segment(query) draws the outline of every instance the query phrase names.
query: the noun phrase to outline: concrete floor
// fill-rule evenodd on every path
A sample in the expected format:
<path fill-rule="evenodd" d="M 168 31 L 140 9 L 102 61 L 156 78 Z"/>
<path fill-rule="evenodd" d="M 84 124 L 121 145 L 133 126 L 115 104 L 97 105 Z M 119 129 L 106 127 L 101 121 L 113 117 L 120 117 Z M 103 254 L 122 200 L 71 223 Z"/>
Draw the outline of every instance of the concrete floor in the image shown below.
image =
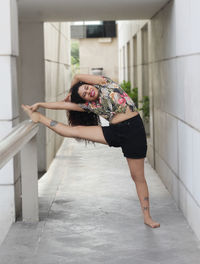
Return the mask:
<path fill-rule="evenodd" d="M 99 144 L 95 146 L 91 144 L 85 147 L 84 143 L 78 143 L 74 140 L 65 140 L 49 170 L 39 181 L 39 192 L 40 222 L 36 224 L 27 224 L 20 222 L 14 223 L 0 249 L 0 264 L 94 264 L 98 263 L 117 264 L 200 264 L 200 243 L 190 228 L 182 214 L 155 172 L 145 159 L 145 169 L 146 177 L 149 187 L 152 217 L 161 223 L 161 228 L 151 229 L 143 223 L 143 218 L 134 183 L 131 179 L 126 161 L 119 148 L 112 148 Z"/>

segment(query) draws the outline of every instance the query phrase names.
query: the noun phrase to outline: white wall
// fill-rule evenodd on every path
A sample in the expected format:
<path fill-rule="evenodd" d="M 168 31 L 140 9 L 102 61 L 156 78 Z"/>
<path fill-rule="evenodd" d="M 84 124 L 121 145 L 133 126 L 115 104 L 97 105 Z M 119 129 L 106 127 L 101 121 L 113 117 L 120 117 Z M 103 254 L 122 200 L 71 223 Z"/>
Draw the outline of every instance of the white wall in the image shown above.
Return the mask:
<path fill-rule="evenodd" d="M 62 101 L 70 87 L 70 66 L 71 62 L 70 47 L 70 23 L 62 23 L 44 23 L 45 52 L 45 60 L 44 58 L 45 65 L 45 99 L 47 102 Z M 47 153 L 46 158 L 47 168 L 48 168 L 57 151 L 59 147 L 62 142 L 63 138 L 55 133 L 49 129 L 46 129 L 46 149 Z M 51 110 L 46 109 L 46 115 L 50 118 L 65 123 L 67 122 L 66 113 L 65 111 Z"/>
<path fill-rule="evenodd" d="M 200 162 L 199 158 L 200 142 L 200 107 L 199 103 L 200 99 L 200 77 L 199 73 L 200 61 L 199 50 L 200 52 L 200 37 L 198 33 L 199 29 L 200 19 L 199 13 L 200 7 L 200 2 L 193 0 L 187 1 L 177 0 L 168 4 L 152 21 L 151 27 L 152 45 L 151 49 L 152 53 L 152 72 L 155 76 L 152 80 L 153 93 L 155 97 L 154 103 L 155 123 L 155 135 L 156 141 L 155 147 L 156 153 L 155 158 L 156 167 L 161 177 L 170 191 L 192 227 L 200 239 L 200 230 L 199 226 L 200 218 L 200 186 L 199 167 Z"/>
<path fill-rule="evenodd" d="M 200 6 L 200 2 L 195 0 L 176 0 L 170 2 L 148 22 L 149 30 L 149 78 L 149 88 L 151 104 L 151 116 L 150 133 L 151 135 L 148 147 L 148 157 L 152 165 L 157 171 L 166 186 L 183 212 L 185 216 L 198 238 L 200 238 L 200 176 L 200 113 L 200 76 L 199 72 L 200 64 L 200 37 L 199 33 L 200 18 L 199 14 Z M 141 22 L 121 22 L 121 29 L 119 32 L 120 48 L 137 32 L 138 37 L 141 33 Z M 139 42 L 140 49 L 143 44 Z M 135 28 L 133 31 L 129 30 Z M 140 69 L 138 73 L 140 76 Z"/>

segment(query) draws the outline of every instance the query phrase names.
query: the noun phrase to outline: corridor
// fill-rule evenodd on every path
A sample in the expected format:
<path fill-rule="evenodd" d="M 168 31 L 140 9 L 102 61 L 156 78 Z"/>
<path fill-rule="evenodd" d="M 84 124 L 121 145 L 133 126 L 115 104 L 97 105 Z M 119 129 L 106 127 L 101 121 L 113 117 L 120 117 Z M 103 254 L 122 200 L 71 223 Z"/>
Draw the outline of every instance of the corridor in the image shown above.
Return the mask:
<path fill-rule="evenodd" d="M 116 148 L 112 148 L 99 144 L 91 144 L 87 146 L 74 140 L 65 139 L 48 171 L 39 181 L 39 196 L 40 220 L 38 224 L 24 224 L 19 221 L 13 224 L 0 249 L 0 264 L 94 264 L 98 263 L 115 264 L 199 264 L 200 255 L 199 242 L 180 211 L 157 175 L 145 159 L 145 169 L 146 177 L 149 187 L 152 217 L 161 223 L 161 228 L 152 229 L 143 224 L 142 214 L 133 181 L 130 176 L 127 164 L 120 150 Z"/>

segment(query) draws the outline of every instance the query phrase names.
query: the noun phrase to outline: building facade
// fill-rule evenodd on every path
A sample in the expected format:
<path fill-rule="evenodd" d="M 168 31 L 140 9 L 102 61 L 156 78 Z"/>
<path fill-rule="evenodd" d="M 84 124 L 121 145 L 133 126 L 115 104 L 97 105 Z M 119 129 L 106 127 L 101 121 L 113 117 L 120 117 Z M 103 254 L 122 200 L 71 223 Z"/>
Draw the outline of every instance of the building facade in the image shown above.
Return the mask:
<path fill-rule="evenodd" d="M 109 77 L 118 83 L 118 47 L 117 28 L 117 24 L 115 24 L 115 21 L 100 21 L 95 23 L 95 21 L 89 21 L 91 22 L 86 22 L 82 25 L 77 25 L 72 23 L 71 29 L 71 33 L 72 39 L 78 40 L 79 44 L 79 53 L 80 67 L 78 70 L 80 73 L 93 74 L 93 69 L 102 69 L 102 74 Z"/>

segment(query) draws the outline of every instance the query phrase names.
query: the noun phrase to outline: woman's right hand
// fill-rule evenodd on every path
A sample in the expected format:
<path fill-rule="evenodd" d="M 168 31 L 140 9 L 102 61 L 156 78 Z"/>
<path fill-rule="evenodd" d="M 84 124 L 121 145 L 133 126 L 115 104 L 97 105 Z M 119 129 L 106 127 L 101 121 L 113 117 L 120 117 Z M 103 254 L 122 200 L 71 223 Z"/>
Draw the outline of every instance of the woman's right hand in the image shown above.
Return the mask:
<path fill-rule="evenodd" d="M 40 122 L 41 114 L 38 112 L 34 112 L 31 110 L 31 106 L 27 105 L 23 105 L 23 103 L 21 106 L 24 111 L 34 123 L 36 123 Z"/>
<path fill-rule="evenodd" d="M 30 110 L 33 112 L 38 111 L 36 110 L 40 107 L 40 103 L 36 103 L 30 106 Z"/>
<path fill-rule="evenodd" d="M 64 102 L 71 102 L 71 93 L 67 93 L 69 94 L 65 97 Z"/>

